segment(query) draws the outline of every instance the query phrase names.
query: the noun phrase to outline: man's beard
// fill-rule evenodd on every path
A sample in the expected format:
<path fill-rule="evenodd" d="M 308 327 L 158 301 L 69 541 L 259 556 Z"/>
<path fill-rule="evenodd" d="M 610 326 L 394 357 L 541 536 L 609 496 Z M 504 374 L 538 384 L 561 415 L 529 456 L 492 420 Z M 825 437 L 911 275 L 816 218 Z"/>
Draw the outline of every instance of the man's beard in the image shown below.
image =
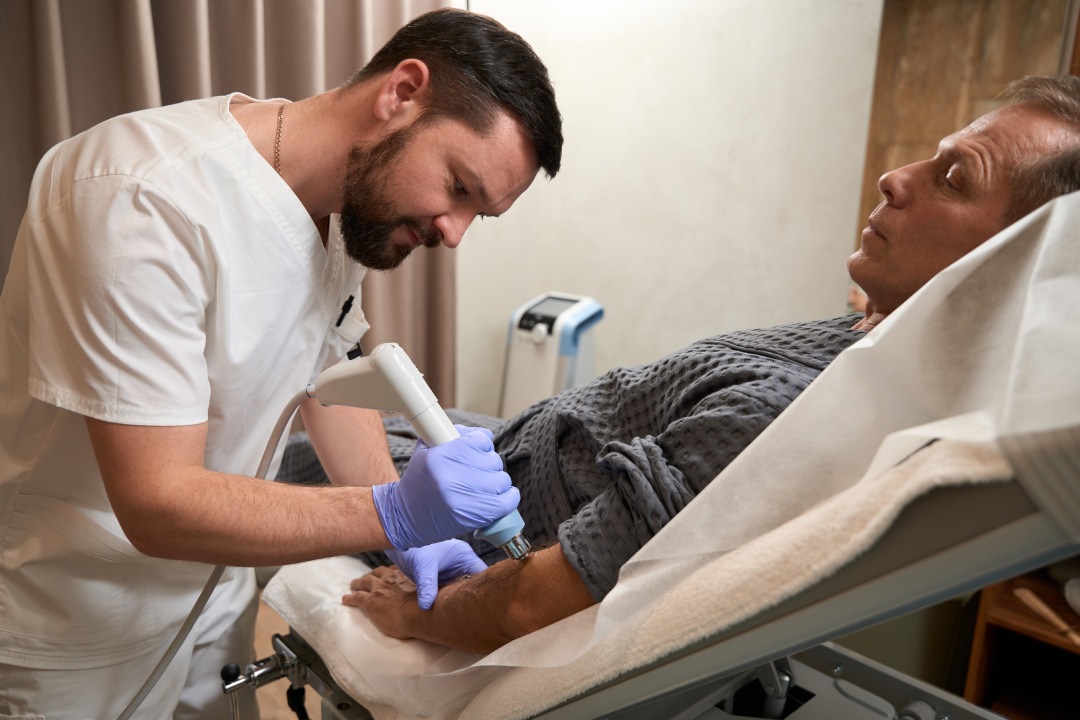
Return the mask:
<path fill-rule="evenodd" d="M 400 265 L 412 250 L 414 246 L 394 244 L 390 238 L 391 233 L 403 225 L 412 230 L 426 248 L 434 248 L 440 244 L 439 236 L 429 232 L 419 219 L 400 215 L 389 197 L 388 179 L 414 129 L 410 126 L 396 131 L 374 144 L 354 146 L 351 151 L 343 185 L 343 202 L 339 220 L 346 252 L 353 259 L 368 268 L 376 270 L 390 270 Z"/>

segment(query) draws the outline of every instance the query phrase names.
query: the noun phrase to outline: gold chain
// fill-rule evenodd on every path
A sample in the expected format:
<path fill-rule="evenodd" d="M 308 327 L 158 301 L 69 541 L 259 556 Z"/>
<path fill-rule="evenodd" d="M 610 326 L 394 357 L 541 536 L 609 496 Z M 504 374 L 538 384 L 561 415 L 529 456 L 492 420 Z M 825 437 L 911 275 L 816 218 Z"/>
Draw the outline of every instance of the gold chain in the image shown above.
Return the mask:
<path fill-rule="evenodd" d="M 273 164 L 276 172 L 281 175 L 280 147 L 283 119 L 283 114 L 286 103 L 282 103 L 279 108 L 277 115 L 276 134 L 275 133 Z"/>

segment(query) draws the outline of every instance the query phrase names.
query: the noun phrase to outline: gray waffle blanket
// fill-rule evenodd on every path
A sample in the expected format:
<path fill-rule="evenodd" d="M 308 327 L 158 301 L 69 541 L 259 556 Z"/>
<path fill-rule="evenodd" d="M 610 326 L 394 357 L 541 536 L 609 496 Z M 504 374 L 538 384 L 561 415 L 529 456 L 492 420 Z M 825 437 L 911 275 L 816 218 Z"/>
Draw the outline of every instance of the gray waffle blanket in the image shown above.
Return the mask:
<path fill-rule="evenodd" d="M 816 378 L 839 353 L 865 335 L 849 329 L 859 317 L 851 315 L 832 319 L 730 333 L 702 340 L 650 364 L 613 369 L 590 383 L 537 403 L 508 421 L 455 410 L 447 411 L 454 423 L 486 427 L 495 432 L 495 445 L 522 497 L 520 508 L 527 536 L 537 548 L 558 542 L 596 600 L 601 600 L 615 585 L 620 567 L 680 511 Z M 326 478 L 305 435 L 290 437 L 278 481 L 325 484 Z M 389 446 L 400 473 L 414 449 L 416 437 L 407 421 L 394 416 L 386 421 Z M 465 537 L 489 565 L 503 558 L 501 550 Z M 359 556 L 370 565 L 387 564 L 382 553 L 366 553 Z"/>

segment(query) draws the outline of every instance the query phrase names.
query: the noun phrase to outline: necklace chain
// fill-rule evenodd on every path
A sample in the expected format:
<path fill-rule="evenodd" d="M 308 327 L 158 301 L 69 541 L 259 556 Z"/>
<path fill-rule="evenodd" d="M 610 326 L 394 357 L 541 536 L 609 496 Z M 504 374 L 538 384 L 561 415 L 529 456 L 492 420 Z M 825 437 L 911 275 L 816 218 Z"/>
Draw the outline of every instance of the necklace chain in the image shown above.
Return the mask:
<path fill-rule="evenodd" d="M 283 119 L 283 114 L 286 103 L 282 103 L 279 107 L 277 115 L 276 129 L 274 145 L 273 162 L 274 169 L 281 176 L 281 170 L 280 149 Z"/>

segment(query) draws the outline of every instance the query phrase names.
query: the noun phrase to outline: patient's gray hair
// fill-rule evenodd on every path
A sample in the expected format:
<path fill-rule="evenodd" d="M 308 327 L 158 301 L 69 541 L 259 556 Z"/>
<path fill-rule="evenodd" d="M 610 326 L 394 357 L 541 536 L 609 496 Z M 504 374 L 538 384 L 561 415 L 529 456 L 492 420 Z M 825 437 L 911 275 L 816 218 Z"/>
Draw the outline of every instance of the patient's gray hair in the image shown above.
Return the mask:
<path fill-rule="evenodd" d="M 1023 162 L 1012 171 L 1012 198 L 1007 213 L 1007 222 L 1012 223 L 1056 197 L 1080 190 L 1080 78 L 1069 75 L 1038 75 L 1011 81 L 1001 96 L 1011 104 L 1029 102 L 1049 111 L 1076 129 L 1077 143 L 1053 155 L 1036 158 L 1029 162 Z"/>

